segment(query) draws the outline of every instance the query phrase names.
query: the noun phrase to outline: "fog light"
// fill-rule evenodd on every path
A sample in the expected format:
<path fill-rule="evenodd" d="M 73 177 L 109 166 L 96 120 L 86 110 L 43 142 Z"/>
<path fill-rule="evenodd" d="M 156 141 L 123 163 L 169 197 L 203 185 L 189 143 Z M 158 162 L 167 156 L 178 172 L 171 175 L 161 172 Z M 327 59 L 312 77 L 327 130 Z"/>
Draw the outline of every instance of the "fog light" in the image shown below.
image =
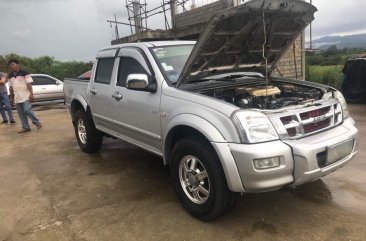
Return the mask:
<path fill-rule="evenodd" d="M 272 158 L 255 159 L 254 161 L 254 165 L 256 169 L 266 169 L 278 167 L 280 166 L 280 158 L 278 157 L 270 157 Z"/>

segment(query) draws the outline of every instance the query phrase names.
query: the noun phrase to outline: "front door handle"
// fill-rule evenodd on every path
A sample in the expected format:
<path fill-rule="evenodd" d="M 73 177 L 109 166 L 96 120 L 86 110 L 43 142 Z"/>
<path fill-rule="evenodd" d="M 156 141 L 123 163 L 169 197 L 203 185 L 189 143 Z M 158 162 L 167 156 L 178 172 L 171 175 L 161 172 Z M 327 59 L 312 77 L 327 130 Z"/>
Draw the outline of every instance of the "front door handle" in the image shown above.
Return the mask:
<path fill-rule="evenodd" d="M 94 88 L 93 87 L 90 91 L 91 94 L 96 95 L 98 91 Z"/>
<path fill-rule="evenodd" d="M 117 91 L 118 92 L 114 92 L 112 95 L 112 96 L 116 101 L 120 101 L 123 97 L 122 94 Z"/>

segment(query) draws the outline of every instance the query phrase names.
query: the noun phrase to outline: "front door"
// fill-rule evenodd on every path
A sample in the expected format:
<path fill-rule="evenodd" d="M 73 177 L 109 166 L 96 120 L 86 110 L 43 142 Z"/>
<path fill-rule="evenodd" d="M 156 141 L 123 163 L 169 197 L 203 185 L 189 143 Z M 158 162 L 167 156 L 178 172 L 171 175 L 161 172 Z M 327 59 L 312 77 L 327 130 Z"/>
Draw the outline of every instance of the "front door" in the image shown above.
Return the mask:
<path fill-rule="evenodd" d="M 122 137 L 129 141 L 156 153 L 160 155 L 162 143 L 161 137 L 160 116 L 159 107 L 160 109 L 160 97 L 161 95 L 159 87 L 155 93 L 151 93 L 146 91 L 141 91 L 131 90 L 126 88 L 126 79 L 129 74 L 148 74 L 150 81 L 155 81 L 153 77 L 153 71 L 147 62 L 143 52 L 136 48 L 122 48 L 119 53 L 119 62 L 117 79 L 115 85 L 115 97 L 112 101 L 114 110 L 117 132 L 124 136 Z"/>

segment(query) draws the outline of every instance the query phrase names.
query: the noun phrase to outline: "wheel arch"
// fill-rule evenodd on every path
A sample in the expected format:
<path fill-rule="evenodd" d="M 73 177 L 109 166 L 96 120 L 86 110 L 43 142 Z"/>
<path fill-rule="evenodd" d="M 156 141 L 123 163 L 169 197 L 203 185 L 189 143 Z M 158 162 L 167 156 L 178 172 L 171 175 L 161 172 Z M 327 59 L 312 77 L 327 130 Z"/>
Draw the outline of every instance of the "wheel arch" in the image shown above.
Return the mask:
<path fill-rule="evenodd" d="M 78 110 L 82 110 L 86 112 L 89 117 L 91 117 L 91 111 L 89 106 L 84 99 L 79 99 L 73 99 L 72 103 L 71 101 L 70 109 L 72 120 L 73 121 L 75 121 L 75 115 Z"/>
<path fill-rule="evenodd" d="M 77 110 L 83 109 L 86 113 L 88 109 L 88 104 L 84 98 L 83 96 L 78 93 L 72 96 L 72 100 L 70 105 L 70 109 L 71 115 L 73 122 L 75 119 L 75 114 Z"/>
<path fill-rule="evenodd" d="M 191 114 L 182 114 L 174 118 L 170 121 L 166 130 L 166 134 L 164 140 L 164 164 L 169 164 L 172 149 L 177 142 L 182 139 L 186 137 L 193 136 L 198 136 L 209 142 L 226 142 L 226 141 L 222 134 L 208 121 L 198 116 Z"/>
<path fill-rule="evenodd" d="M 164 136 L 163 150 L 164 156 L 164 165 L 170 165 L 171 154 L 175 144 L 182 139 L 191 136 L 197 136 L 208 142 L 216 153 L 217 154 L 224 171 L 228 186 L 231 191 L 238 192 L 245 192 L 245 190 L 242 182 L 234 159 L 231 153 L 226 139 L 213 124 L 198 116 L 189 114 L 184 114 L 172 119 L 168 125 L 166 133 Z"/>

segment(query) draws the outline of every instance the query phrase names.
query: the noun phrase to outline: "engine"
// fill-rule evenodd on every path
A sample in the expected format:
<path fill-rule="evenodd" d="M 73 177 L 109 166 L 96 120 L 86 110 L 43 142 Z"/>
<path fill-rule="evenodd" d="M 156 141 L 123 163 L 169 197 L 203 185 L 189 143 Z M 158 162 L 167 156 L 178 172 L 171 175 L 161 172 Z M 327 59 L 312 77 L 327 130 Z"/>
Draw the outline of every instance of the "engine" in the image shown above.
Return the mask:
<path fill-rule="evenodd" d="M 272 85 L 268 86 L 267 85 L 255 86 L 242 86 L 224 89 L 220 88 L 201 93 L 207 95 L 226 101 L 244 109 L 248 108 L 267 109 L 277 109 L 289 106 L 303 104 L 322 98 L 322 92 L 318 89 L 303 86 L 287 84 L 277 84 L 277 86 Z"/>

